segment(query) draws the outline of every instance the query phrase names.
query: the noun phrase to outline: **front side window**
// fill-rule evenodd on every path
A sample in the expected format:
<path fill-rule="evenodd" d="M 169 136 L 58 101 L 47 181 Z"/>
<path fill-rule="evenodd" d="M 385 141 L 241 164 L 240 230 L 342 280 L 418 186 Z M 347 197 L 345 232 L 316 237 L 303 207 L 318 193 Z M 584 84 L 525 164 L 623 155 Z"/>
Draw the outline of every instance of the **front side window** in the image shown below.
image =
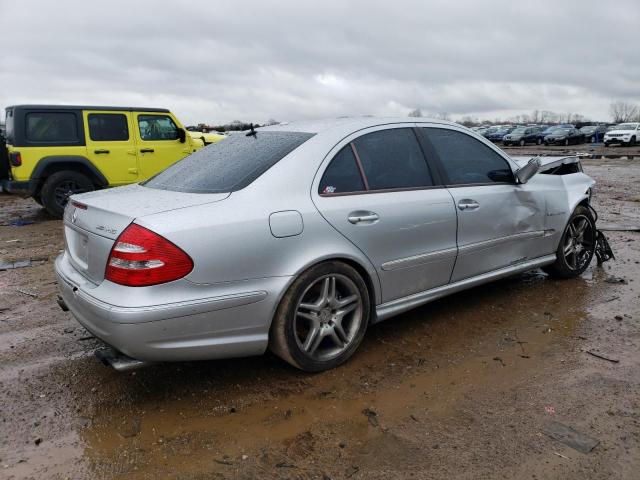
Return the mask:
<path fill-rule="evenodd" d="M 364 135 L 354 140 L 355 151 L 362 166 L 368 189 L 373 190 L 416 188 L 434 185 L 433 181 L 423 154 L 414 132 L 409 128 L 399 128 L 378 131 Z"/>
<path fill-rule="evenodd" d="M 79 142 L 78 127 L 75 113 L 65 112 L 31 112 L 26 114 L 26 138 L 29 142 L 40 143 L 72 143 Z"/>
<path fill-rule="evenodd" d="M 145 141 L 172 140 L 177 140 L 179 137 L 178 128 L 171 118 L 171 117 L 164 115 L 138 115 L 138 124 L 140 132 L 140 138 Z"/>
<path fill-rule="evenodd" d="M 128 125 L 126 116 L 122 114 L 88 114 L 89 133 L 91 141 L 127 141 L 129 137 Z"/>
<path fill-rule="evenodd" d="M 319 194 L 325 194 L 343 193 L 356 192 L 365 190 L 365 186 L 354 155 L 352 145 L 348 144 L 335 156 L 325 171 L 321 180 L 319 187 Z"/>
<path fill-rule="evenodd" d="M 447 183 L 451 185 L 477 184 L 513 182 L 513 174 L 507 161 L 486 145 L 467 134 L 453 130 L 437 128 L 424 128 L 423 130 L 439 157 L 447 179 Z"/>

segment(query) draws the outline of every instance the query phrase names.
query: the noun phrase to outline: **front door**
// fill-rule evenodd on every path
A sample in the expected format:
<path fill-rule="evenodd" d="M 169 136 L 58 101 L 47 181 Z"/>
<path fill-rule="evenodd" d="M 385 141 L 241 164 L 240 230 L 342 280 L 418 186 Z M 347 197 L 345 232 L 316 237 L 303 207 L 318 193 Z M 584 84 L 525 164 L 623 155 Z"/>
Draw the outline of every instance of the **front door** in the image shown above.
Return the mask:
<path fill-rule="evenodd" d="M 141 174 L 141 179 L 149 178 L 191 153 L 189 142 L 179 142 L 179 127 L 169 113 L 143 112 L 145 113 L 134 113 L 136 127 L 137 145 Z"/>
<path fill-rule="evenodd" d="M 138 172 L 137 157 L 130 112 L 113 111 L 83 111 L 87 154 L 89 160 L 104 174 L 110 185 L 122 185 L 138 181 Z"/>
<path fill-rule="evenodd" d="M 423 132 L 428 140 L 428 147 L 436 159 L 456 207 L 458 222 L 457 236 L 458 254 L 451 281 L 454 282 L 509 266 L 547 254 L 549 242 L 544 241 L 545 233 L 545 196 L 534 182 L 523 185 L 515 183 L 511 165 L 498 151 L 464 132 L 450 128 L 423 128 Z"/>
<path fill-rule="evenodd" d="M 413 128 L 378 129 L 347 140 L 337 147 L 338 151 L 326 168 L 315 188 L 313 199 L 321 214 L 339 231 L 363 252 L 375 267 L 380 278 L 383 302 L 402 297 L 443 285 L 449 281 L 456 255 L 456 214 L 451 195 L 434 181 Z"/>

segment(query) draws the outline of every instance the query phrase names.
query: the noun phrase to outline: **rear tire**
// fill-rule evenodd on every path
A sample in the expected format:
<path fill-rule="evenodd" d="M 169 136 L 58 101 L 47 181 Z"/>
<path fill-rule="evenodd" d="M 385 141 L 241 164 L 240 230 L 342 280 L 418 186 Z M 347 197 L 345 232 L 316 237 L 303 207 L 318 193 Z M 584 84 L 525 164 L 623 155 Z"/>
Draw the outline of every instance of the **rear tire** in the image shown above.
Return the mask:
<path fill-rule="evenodd" d="M 543 142 L 541 138 L 538 138 L 536 142 L 537 145 L 541 145 Z"/>
<path fill-rule="evenodd" d="M 521 139 L 519 142 L 519 146 L 521 147 L 525 146 L 525 142 L 526 143 L 524 139 Z"/>
<path fill-rule="evenodd" d="M 272 352 L 295 367 L 308 372 L 317 372 L 334 368 L 349 359 L 360 345 L 368 326 L 371 308 L 368 289 L 364 281 L 355 269 L 341 262 L 329 261 L 310 268 L 301 274 L 288 289 L 278 307 L 270 330 L 269 347 Z"/>
<path fill-rule="evenodd" d="M 589 265 L 594 255 L 596 243 L 596 229 L 595 222 L 590 210 L 583 206 L 578 206 L 570 217 L 556 252 L 557 259 L 553 264 L 543 267 L 543 271 L 556 278 L 572 278 L 578 276 L 584 272 Z"/>
<path fill-rule="evenodd" d="M 95 186 L 89 178 L 81 173 L 67 170 L 54 173 L 46 179 L 41 189 L 40 194 L 43 206 L 52 217 L 57 218 L 62 218 L 66 204 L 70 195 L 91 191 L 95 190 Z"/>

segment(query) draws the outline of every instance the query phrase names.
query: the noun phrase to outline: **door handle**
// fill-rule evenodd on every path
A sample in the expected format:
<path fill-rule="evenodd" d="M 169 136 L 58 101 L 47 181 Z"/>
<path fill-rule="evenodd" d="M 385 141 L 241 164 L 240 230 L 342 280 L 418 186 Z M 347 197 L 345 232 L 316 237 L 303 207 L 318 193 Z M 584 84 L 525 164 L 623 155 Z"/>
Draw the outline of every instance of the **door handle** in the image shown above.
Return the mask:
<path fill-rule="evenodd" d="M 94 153 L 97 154 L 108 154 L 110 153 L 109 150 L 104 149 L 100 149 L 98 150 L 94 150 Z"/>
<path fill-rule="evenodd" d="M 144 148 L 146 149 L 141 149 L 140 152 L 143 153 L 153 153 L 154 151 L 154 149 L 150 148 Z"/>
<path fill-rule="evenodd" d="M 351 212 L 348 217 L 348 221 L 353 224 L 364 223 L 374 223 L 379 220 L 379 216 L 375 212 L 363 211 L 357 211 L 355 212 Z"/>
<path fill-rule="evenodd" d="M 459 210 L 463 211 L 464 210 L 474 210 L 479 208 L 479 203 L 474 200 L 470 199 L 463 199 L 458 202 L 458 206 Z"/>

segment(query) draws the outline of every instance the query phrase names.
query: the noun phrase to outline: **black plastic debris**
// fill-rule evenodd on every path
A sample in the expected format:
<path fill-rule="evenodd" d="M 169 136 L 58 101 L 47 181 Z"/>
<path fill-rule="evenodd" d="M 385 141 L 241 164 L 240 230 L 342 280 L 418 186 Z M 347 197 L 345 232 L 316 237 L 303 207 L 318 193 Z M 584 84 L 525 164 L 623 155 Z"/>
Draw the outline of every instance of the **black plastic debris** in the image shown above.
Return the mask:
<path fill-rule="evenodd" d="M 600 441 L 576 431 L 570 427 L 569 427 L 558 422 L 553 422 L 545 426 L 544 433 L 553 439 L 558 441 L 582 453 L 590 453 L 600 442 Z"/>

